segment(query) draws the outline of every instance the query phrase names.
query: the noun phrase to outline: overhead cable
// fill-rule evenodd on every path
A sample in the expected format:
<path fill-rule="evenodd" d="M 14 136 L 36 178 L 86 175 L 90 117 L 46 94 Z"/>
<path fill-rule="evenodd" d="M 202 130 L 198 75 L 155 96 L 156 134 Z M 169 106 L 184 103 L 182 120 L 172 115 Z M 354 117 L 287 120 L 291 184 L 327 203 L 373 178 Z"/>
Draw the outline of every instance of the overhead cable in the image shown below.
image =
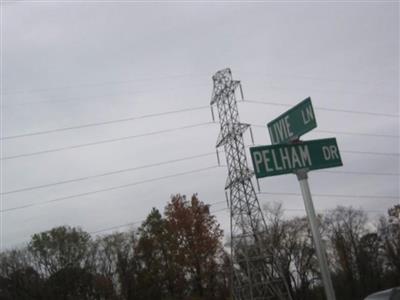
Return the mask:
<path fill-rule="evenodd" d="M 27 157 L 50 153 L 74 149 L 91 146 L 108 143 L 116 142 L 138 138 L 166 133 L 176 131 L 194 128 L 212 124 L 216 124 L 212 122 L 204 122 L 185 126 L 178 127 L 157 131 L 141 134 L 121 137 L 119 138 L 108 139 L 94 142 L 74 145 L 57 148 L 45 150 L 14 155 L 2 157 L 1 160 L 7 160 L 19 158 L 23 157 Z"/>
<path fill-rule="evenodd" d="M 128 136 L 104 140 L 89 143 L 79 144 L 57 148 L 39 151 L 13 155 L 2 157 L 1 160 L 8 160 L 39 155 L 74 149 L 91 146 L 108 143 L 111 143 L 126 140 L 143 137 L 160 134 L 187 129 L 209 125 L 216 125 L 216 123 L 210 122 L 201 123 L 162 130 L 158 131 L 151 132 L 143 134 Z M 371 151 L 344 150 L 343 150 L 340 151 L 344 153 L 363 154 L 373 155 L 388 156 L 399 156 L 400 154 L 398 153 L 375 152 Z"/>
<path fill-rule="evenodd" d="M 157 113 L 148 114 L 137 116 L 125 118 L 111 120 L 107 121 L 90 123 L 80 125 L 64 127 L 52 129 L 33 132 L 14 135 L 6 136 L 0 138 L 1 140 L 5 140 L 18 138 L 32 136 L 47 134 L 72 130 L 86 128 L 113 124 L 118 123 L 138 120 L 142 119 L 151 118 L 167 115 L 186 112 L 201 110 L 205 109 L 209 109 L 209 106 L 199 106 L 201 107 L 196 107 L 177 110 L 174 110 Z"/>
<path fill-rule="evenodd" d="M 144 221 L 145 219 L 146 218 L 141 219 L 141 220 L 117 225 L 90 232 L 88 233 L 93 234 L 97 234 L 126 227 L 129 227 L 140 223 Z M 305 212 L 305 208 L 282 208 L 283 211 L 290 211 Z M 369 209 L 371 210 L 365 209 L 360 209 L 364 212 L 375 213 L 382 213 L 387 212 L 384 210 L 375 210 Z M 224 211 L 228 211 L 230 209 L 225 207 L 211 212 L 211 214 L 213 214 Z M 336 209 L 319 209 L 316 211 L 329 212 L 333 211 Z M 218 202 L 216 203 L 212 203 L 209 205 L 217 204 Z M 221 201 L 219 202 L 223 202 L 225 201 Z"/>
<path fill-rule="evenodd" d="M 390 176 L 400 176 L 400 173 L 388 172 L 379 172 L 361 171 L 351 171 L 327 170 L 315 170 L 316 172 L 340 174 L 346 174 L 363 175 Z"/>
<path fill-rule="evenodd" d="M 314 193 L 311 195 L 318 197 L 340 198 L 358 198 L 379 199 L 400 199 L 400 197 L 398 196 L 377 195 L 367 195 L 347 194 L 324 194 Z M 276 195 L 296 196 L 300 196 L 302 195 L 301 193 L 281 192 L 260 192 L 257 194 Z"/>
<path fill-rule="evenodd" d="M 18 210 L 40 205 L 44 205 L 52 203 L 85 196 L 106 192 L 121 189 L 127 188 L 133 186 L 152 182 L 175 177 L 196 173 L 218 168 L 224 167 L 226 166 L 212 166 L 210 167 L 202 168 L 180 173 L 173 174 L 130 183 L 97 190 L 62 197 L 40 202 L 28 204 L 1 210 L 0 212 L 5 212 Z M 400 199 L 400 196 L 378 195 L 368 195 L 346 194 L 323 194 L 313 193 L 313 196 L 319 197 L 340 198 L 383 199 Z M 258 194 L 274 195 L 295 196 L 301 196 L 301 193 L 281 192 L 259 192 Z"/>
<path fill-rule="evenodd" d="M 6 195 L 15 193 L 28 191 L 40 189 L 59 185 L 78 182 L 101 177 L 129 172 L 153 167 L 158 166 L 170 164 L 183 161 L 191 160 L 212 155 L 215 155 L 215 152 L 211 152 L 209 153 L 205 153 L 176 159 L 155 163 L 134 167 L 121 169 L 88 176 L 82 177 L 66 180 L 45 184 L 16 189 L 0 193 L 0 195 Z"/>
<path fill-rule="evenodd" d="M 179 78 L 190 77 L 190 78 L 197 77 L 209 76 L 209 74 L 169 74 L 171 75 L 155 76 L 143 77 L 124 80 L 119 80 L 98 82 L 82 83 L 75 84 L 63 86 L 54 87 L 50 88 L 39 88 L 28 90 L 7 90 L 3 92 L 3 95 L 20 94 L 44 92 L 56 90 L 72 89 L 81 88 L 87 88 L 100 86 L 117 85 L 158 80 Z M 345 80 L 341 79 L 325 78 L 292 74 L 279 74 L 276 76 L 283 76 L 304 79 L 311 80 L 315 80 L 327 82 L 352 83 L 362 84 L 366 84 L 371 85 L 371 82 L 363 81 L 352 79 L 347 79 Z M 244 72 L 239 73 L 247 74 L 252 76 L 255 75 L 258 77 L 261 75 L 269 78 L 277 75 L 275 74 L 262 74 L 251 72 L 252 73 Z M 271 88 L 276 89 L 299 89 L 297 88 L 291 88 L 271 86 Z M 346 91 L 343 92 L 347 93 Z"/>
<path fill-rule="evenodd" d="M 134 225 L 142 222 L 146 220 L 146 218 L 142 218 L 141 220 L 136 221 L 122 224 L 116 225 L 98 230 L 89 232 L 89 234 L 96 234 L 109 231 L 114 230 L 125 227 L 133 226 Z M 219 202 L 208 203 L 204 203 L 205 205 L 210 206 L 217 205 L 215 204 L 225 203 L 225 201 L 217 201 Z M 213 211 L 211 211 L 210 214 L 213 214 L 218 212 L 227 210 L 227 208 L 223 208 Z"/>
<path fill-rule="evenodd" d="M 124 122 L 139 120 L 148 118 L 152 118 L 167 115 L 195 111 L 200 110 L 209 109 L 209 106 L 198 106 L 200 107 L 187 108 L 178 110 L 174 110 L 157 113 L 149 114 L 125 118 L 111 120 L 107 121 L 97 122 L 65 127 L 44 130 L 19 134 L 0 137 L 0 140 L 7 140 L 25 137 L 41 135 L 73 130 L 101 126 Z M 320 130 L 318 129 L 313 131 L 315 132 L 350 135 L 357 136 L 383 137 L 386 138 L 399 138 L 399 135 L 377 134 L 364 133 L 358 132 L 336 131 Z M 266 125 L 252 124 L 252 126 L 262 128 L 266 128 Z"/>
<path fill-rule="evenodd" d="M 340 150 L 340 153 L 345 153 L 358 154 L 369 155 L 388 156 L 400 156 L 400 153 L 388 152 L 381 152 L 367 151 L 349 150 L 343 149 L 345 150 Z M 258 144 L 254 144 L 256 145 L 246 145 L 247 148 L 251 147 L 264 146 L 266 145 Z"/>
<path fill-rule="evenodd" d="M 26 205 L 19 206 L 1 210 L 2 213 L 12 211 L 23 209 L 31 207 L 53 203 L 75 198 L 101 193 L 116 190 L 127 188 L 138 185 L 152 182 L 185 175 L 207 171 L 212 169 L 221 168 L 221 166 L 212 166 L 210 167 L 202 168 L 189 171 L 153 178 L 129 183 L 110 187 L 91 191 L 67 196 L 60 197 L 40 202 L 26 204 Z"/>
<path fill-rule="evenodd" d="M 199 155 L 172 160 L 146 165 L 135 167 L 117 170 L 89 176 L 76 178 L 67 180 L 61 181 L 45 184 L 23 188 L 7 191 L 0 194 L 1 195 L 6 195 L 15 193 L 28 191 L 40 189 L 59 185 L 83 181 L 111 175 L 143 169 L 182 161 L 213 155 L 215 155 L 214 151 L 209 153 L 201 154 Z M 400 176 L 400 173 L 371 172 L 365 171 L 335 171 L 319 170 L 315 171 L 322 173 L 345 174 L 362 175 L 385 176 Z"/>
<path fill-rule="evenodd" d="M 349 113 L 356 114 L 360 114 L 377 116 L 381 116 L 395 118 L 399 118 L 400 116 L 400 115 L 396 114 L 382 113 L 365 111 L 353 110 L 343 109 L 331 108 L 327 107 L 315 106 L 314 109 L 318 110 L 336 112 Z M 244 103 L 250 103 L 266 105 L 283 106 L 287 107 L 291 107 L 294 105 L 285 103 L 266 102 L 262 101 L 250 100 L 245 99 Z"/>
<path fill-rule="evenodd" d="M 338 134 L 343 135 L 362 136 L 373 137 L 392 138 L 396 138 L 396 139 L 400 138 L 400 136 L 396 135 L 382 134 L 376 134 L 361 132 L 357 132 L 351 131 L 353 132 L 346 131 L 342 131 L 324 130 L 316 129 L 312 131 L 315 132 L 321 133 Z M 265 125 L 256 124 L 252 124 L 252 126 L 259 128 L 267 129 L 267 126 Z"/>
<path fill-rule="evenodd" d="M 83 88 L 87 88 L 100 86 L 117 85 L 127 84 L 135 82 L 147 81 L 151 81 L 163 79 L 179 78 L 186 77 L 203 76 L 207 76 L 204 74 L 180 74 L 176 75 L 170 75 L 155 77 L 154 75 L 153 77 L 139 78 L 127 80 L 111 81 L 105 82 L 89 83 L 81 84 L 83 83 L 72 85 L 55 87 L 51 88 L 42 88 L 27 90 L 14 90 L 6 91 L 2 93 L 3 95 L 20 94 L 31 93 L 44 92 L 56 90 L 72 89 Z"/>
<path fill-rule="evenodd" d="M 356 154 L 376 155 L 387 156 L 399 156 L 400 154 L 400 153 L 381 152 L 366 151 L 348 150 L 341 150 L 340 152 Z"/>
<path fill-rule="evenodd" d="M 213 152 L 209 152 L 197 155 L 191 156 L 150 164 L 134 167 L 115 170 L 98 174 L 81 177 L 60 181 L 39 185 L 16 189 L 0 193 L 0 195 L 5 195 L 22 192 L 40 189 L 60 185 L 88 180 L 107 176 L 149 168 L 162 165 L 170 164 L 183 161 L 214 155 L 217 153 Z M 323 173 L 344 174 L 365 175 L 388 176 L 400 176 L 400 173 L 380 172 L 356 171 L 341 171 L 317 170 L 315 171 Z"/>

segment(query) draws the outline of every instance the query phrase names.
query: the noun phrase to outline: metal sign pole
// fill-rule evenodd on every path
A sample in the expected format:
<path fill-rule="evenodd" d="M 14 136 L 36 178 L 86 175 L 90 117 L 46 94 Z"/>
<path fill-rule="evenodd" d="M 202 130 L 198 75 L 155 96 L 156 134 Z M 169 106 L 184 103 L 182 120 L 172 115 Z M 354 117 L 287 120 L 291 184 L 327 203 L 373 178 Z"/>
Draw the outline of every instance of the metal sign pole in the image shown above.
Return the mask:
<path fill-rule="evenodd" d="M 319 263 L 321 272 L 323 284 L 325 289 L 327 300 L 336 300 L 332 282 L 329 270 L 328 265 L 326 254 L 322 242 L 318 226 L 314 207 L 308 182 L 308 176 L 306 170 L 300 170 L 296 172 L 296 173 L 300 186 L 305 206 L 306 211 L 310 224 L 314 242 Z"/>

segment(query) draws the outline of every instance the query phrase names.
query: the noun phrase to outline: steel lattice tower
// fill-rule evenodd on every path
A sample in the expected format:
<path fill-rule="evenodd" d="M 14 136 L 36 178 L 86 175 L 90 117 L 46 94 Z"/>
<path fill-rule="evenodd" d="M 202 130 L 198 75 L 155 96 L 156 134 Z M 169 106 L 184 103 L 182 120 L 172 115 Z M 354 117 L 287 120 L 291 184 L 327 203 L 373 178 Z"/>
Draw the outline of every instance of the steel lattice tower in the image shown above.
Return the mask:
<path fill-rule="evenodd" d="M 217 72 L 213 77 L 213 91 L 211 106 L 217 105 L 220 126 L 221 130 L 215 147 L 224 147 L 228 171 L 228 176 L 225 189 L 229 191 L 229 197 L 231 237 L 232 276 L 233 296 L 235 300 L 291 299 L 287 290 L 286 285 L 278 269 L 274 264 L 272 252 L 267 253 L 260 234 L 267 228 L 252 181 L 253 172 L 248 168 L 243 134 L 251 125 L 240 122 L 235 91 L 239 88 L 242 99 L 243 97 L 240 81 L 232 80 L 231 69 L 224 69 Z"/>

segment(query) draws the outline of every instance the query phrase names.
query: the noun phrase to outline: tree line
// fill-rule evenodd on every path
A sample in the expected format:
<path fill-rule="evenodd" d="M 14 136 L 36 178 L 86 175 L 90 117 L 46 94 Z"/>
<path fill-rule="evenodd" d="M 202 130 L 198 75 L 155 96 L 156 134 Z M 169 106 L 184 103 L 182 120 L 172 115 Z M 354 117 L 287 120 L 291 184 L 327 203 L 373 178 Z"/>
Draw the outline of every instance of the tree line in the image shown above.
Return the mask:
<path fill-rule="evenodd" d="M 187 198 L 179 194 L 171 197 L 163 212 L 153 208 L 147 217 L 137 229 L 94 237 L 79 228 L 63 226 L 33 235 L 25 247 L 0 252 L 0 300 L 58 300 L 225 300 L 232 299 L 231 294 L 230 256 L 224 246 L 223 233 L 215 217 L 210 212 L 210 206 L 199 200 L 197 195 Z M 339 207 L 319 217 L 321 232 L 327 251 L 337 298 L 345 300 L 362 299 L 368 294 L 378 290 L 400 285 L 400 205 L 395 205 L 377 222 L 373 223 L 363 211 L 347 207 Z M 289 286 L 290 292 L 294 300 L 315 300 L 324 299 L 324 295 L 310 229 L 306 217 L 285 218 L 281 205 L 276 204 L 265 207 L 264 215 L 268 226 L 262 237 L 267 249 L 273 249 L 274 258 Z"/>

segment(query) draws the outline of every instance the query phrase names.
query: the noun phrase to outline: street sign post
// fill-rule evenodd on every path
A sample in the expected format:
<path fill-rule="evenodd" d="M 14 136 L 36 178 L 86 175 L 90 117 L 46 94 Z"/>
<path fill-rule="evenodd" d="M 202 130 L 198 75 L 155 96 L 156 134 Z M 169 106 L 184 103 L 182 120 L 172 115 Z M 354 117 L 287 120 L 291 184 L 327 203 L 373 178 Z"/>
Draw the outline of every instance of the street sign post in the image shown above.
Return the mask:
<path fill-rule="evenodd" d="M 301 169 L 312 170 L 341 166 L 343 166 L 337 143 L 335 138 L 328 138 L 326 139 L 322 139 L 307 141 L 295 144 L 283 144 L 251 147 L 250 151 L 255 173 L 257 178 L 293 173 Z"/>
<path fill-rule="evenodd" d="M 300 170 L 296 172 L 296 173 L 300 186 L 306 211 L 309 221 L 317 256 L 319 263 L 321 272 L 322 280 L 327 298 L 329 300 L 335 300 L 335 294 L 329 270 L 328 263 L 325 250 L 321 238 L 316 215 L 308 182 L 308 178 L 307 171 Z"/>
<path fill-rule="evenodd" d="M 277 144 L 286 143 L 295 140 L 297 140 L 300 136 L 313 129 L 317 126 L 314 112 L 310 96 L 295 106 L 284 113 L 267 124 L 268 129 L 270 134 L 272 144 Z"/>
<path fill-rule="evenodd" d="M 317 256 L 319 262 L 323 284 L 325 289 L 326 296 L 328 300 L 336 300 L 325 251 L 320 234 L 314 207 L 308 182 L 308 171 L 333 167 L 343 166 L 337 143 L 335 138 L 329 138 L 327 139 L 321 139 L 289 144 L 282 144 L 263 146 L 251 147 L 250 151 L 256 177 L 259 178 L 292 173 L 296 174 L 299 182 L 306 210 L 312 233 Z"/>
<path fill-rule="evenodd" d="M 322 243 L 317 220 L 308 181 L 308 171 L 313 170 L 335 167 L 343 165 L 336 140 L 335 138 L 322 139 L 307 141 L 299 141 L 300 136 L 317 127 L 317 125 L 314 112 L 310 98 L 307 98 L 272 121 L 267 124 L 271 139 L 272 145 L 251 147 L 250 150 L 256 178 L 274 176 L 291 173 L 296 174 L 299 182 L 306 210 L 312 233 L 317 256 L 320 266 L 321 274 L 326 296 L 328 300 L 336 300 L 329 269 L 324 247 Z"/>

